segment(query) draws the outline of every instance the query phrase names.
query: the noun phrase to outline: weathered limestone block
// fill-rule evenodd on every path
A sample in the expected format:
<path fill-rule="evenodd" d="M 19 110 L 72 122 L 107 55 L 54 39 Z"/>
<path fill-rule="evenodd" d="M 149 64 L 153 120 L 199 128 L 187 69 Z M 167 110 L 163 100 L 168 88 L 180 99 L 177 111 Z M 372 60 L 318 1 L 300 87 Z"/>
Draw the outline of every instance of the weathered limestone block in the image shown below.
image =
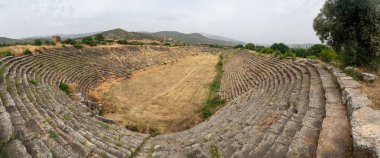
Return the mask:
<path fill-rule="evenodd" d="M 380 111 L 377 111 L 372 109 L 368 107 L 363 107 L 357 110 L 354 110 L 351 117 L 351 121 L 353 140 L 354 150 L 364 150 L 371 151 L 373 156 L 379 157 L 380 155 L 379 145 L 380 145 L 378 141 L 380 140 Z"/>
<path fill-rule="evenodd" d="M 101 121 L 107 123 L 112 124 L 116 124 L 116 122 L 114 120 L 107 118 L 97 115 L 95 115 L 95 119 L 96 118 Z"/>
<path fill-rule="evenodd" d="M 377 76 L 373 74 L 367 73 L 363 73 L 362 76 L 363 74 L 363 79 L 366 81 L 372 82 L 376 80 L 377 78 Z"/>
<path fill-rule="evenodd" d="M 351 97 L 348 101 L 347 105 L 348 114 L 351 116 L 354 111 L 364 107 L 370 107 L 372 105 L 372 101 L 365 96 L 358 96 L 354 97 Z"/>
<path fill-rule="evenodd" d="M 367 95 L 363 93 L 360 92 L 360 90 L 351 88 L 345 88 L 342 92 L 342 103 L 345 104 L 353 97 L 367 97 Z"/>
<path fill-rule="evenodd" d="M 12 141 L 4 147 L 3 151 L 6 156 L 6 157 L 11 158 L 31 158 L 31 156 L 27 153 L 26 149 L 19 140 L 14 140 Z"/>
<path fill-rule="evenodd" d="M 12 124 L 10 120 L 10 118 L 9 114 L 8 114 L 3 106 L 0 106 L 0 144 L 4 143 L 9 141 L 12 136 L 13 131 Z"/>
<path fill-rule="evenodd" d="M 354 80 L 353 79 L 352 77 L 338 77 L 337 79 L 339 84 L 342 89 L 349 88 L 358 88 L 362 85 L 361 84 Z"/>

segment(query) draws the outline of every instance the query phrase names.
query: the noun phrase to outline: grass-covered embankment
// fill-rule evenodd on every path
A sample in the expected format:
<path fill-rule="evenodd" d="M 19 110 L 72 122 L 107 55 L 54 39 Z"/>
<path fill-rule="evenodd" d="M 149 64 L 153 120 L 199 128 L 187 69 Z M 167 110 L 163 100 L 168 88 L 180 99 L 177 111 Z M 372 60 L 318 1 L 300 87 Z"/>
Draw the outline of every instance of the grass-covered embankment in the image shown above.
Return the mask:
<path fill-rule="evenodd" d="M 217 110 L 224 105 L 225 102 L 220 97 L 218 93 L 220 89 L 221 82 L 223 71 L 223 55 L 221 55 L 220 54 L 218 63 L 215 66 L 217 73 L 213 81 L 209 87 L 209 91 L 208 98 L 205 104 L 201 110 L 200 113 L 202 118 L 206 119 L 213 115 L 216 110 Z"/>

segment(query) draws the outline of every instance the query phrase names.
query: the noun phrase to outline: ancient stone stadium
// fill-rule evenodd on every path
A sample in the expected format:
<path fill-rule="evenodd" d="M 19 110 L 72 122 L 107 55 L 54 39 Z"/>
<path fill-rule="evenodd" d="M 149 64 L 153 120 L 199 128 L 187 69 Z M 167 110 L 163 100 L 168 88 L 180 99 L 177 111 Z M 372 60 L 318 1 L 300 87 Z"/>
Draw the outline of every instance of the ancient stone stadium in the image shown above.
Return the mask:
<path fill-rule="evenodd" d="M 71 47 L 47 49 L 42 53 L 17 57 L 9 57 L 1 58 L 0 109 L 0 133 L 1 155 L 5 157 L 35 157 L 39 158 L 62 157 L 97 157 L 122 158 L 126 157 L 181 158 L 189 157 L 194 158 L 221 157 L 246 158 L 299 157 L 376 157 L 380 155 L 379 122 L 380 112 L 370 108 L 371 101 L 359 90 L 360 84 L 337 68 L 307 59 L 284 59 L 269 55 L 259 54 L 252 51 L 233 49 L 223 49 L 200 47 L 126 46 L 98 47 L 78 49 Z M 220 55 L 225 55 L 220 88 L 217 95 L 226 103 L 210 117 L 202 121 L 196 122 L 187 127 L 152 135 L 147 132 L 136 131 L 119 124 L 117 120 L 101 115 L 100 106 L 90 93 L 97 87 L 112 78 L 127 77 L 131 74 L 162 65 L 174 64 L 189 57 L 212 56 L 216 58 Z M 75 93 L 68 94 L 66 90 L 75 84 Z"/>

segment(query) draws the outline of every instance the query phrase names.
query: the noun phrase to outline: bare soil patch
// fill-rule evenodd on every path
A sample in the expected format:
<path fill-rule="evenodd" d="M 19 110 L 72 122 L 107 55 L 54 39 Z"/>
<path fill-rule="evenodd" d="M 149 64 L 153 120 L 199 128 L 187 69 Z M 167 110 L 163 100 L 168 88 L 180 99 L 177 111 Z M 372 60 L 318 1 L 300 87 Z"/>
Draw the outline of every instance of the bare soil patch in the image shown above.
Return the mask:
<path fill-rule="evenodd" d="M 98 103 L 102 103 L 105 110 L 105 117 L 113 119 L 121 125 L 130 129 L 145 133 L 158 130 L 162 133 L 166 133 L 179 131 L 187 129 L 203 121 L 199 116 L 198 112 L 204 104 L 207 98 L 209 85 L 213 80 L 216 74 L 215 65 L 218 61 L 218 56 L 214 55 L 200 55 L 185 58 L 173 63 L 155 67 L 133 73 L 130 79 L 117 78 L 109 80 L 101 84 L 90 92 L 90 95 L 94 97 Z"/>
<path fill-rule="evenodd" d="M 373 104 L 371 108 L 376 109 L 380 109 L 380 81 L 378 78 L 375 82 L 371 83 L 362 83 L 363 87 L 362 85 L 361 90 L 367 94 L 369 98 L 373 101 Z"/>

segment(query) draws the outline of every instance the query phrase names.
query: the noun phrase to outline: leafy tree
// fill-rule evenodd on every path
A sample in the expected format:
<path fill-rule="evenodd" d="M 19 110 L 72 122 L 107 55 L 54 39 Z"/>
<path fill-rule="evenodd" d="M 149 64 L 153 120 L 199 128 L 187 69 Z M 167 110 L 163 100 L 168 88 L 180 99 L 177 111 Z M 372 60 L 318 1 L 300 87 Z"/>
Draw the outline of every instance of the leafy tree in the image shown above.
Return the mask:
<path fill-rule="evenodd" d="M 28 49 L 27 49 L 23 51 L 23 54 L 26 55 L 31 55 L 33 53 Z"/>
<path fill-rule="evenodd" d="M 330 49 L 328 46 L 321 44 L 316 44 L 312 46 L 308 49 L 308 55 L 306 56 L 317 56 L 317 57 L 321 55 L 319 54 L 323 51 L 321 50 Z"/>
<path fill-rule="evenodd" d="M 96 34 L 95 36 L 95 40 L 100 41 L 104 41 L 105 39 L 102 34 Z"/>
<path fill-rule="evenodd" d="M 129 42 L 128 41 L 124 39 L 125 40 L 118 40 L 117 43 L 120 44 L 129 44 Z"/>
<path fill-rule="evenodd" d="M 69 38 L 69 39 L 64 40 L 63 43 L 66 44 L 74 45 L 78 43 L 74 40 Z"/>
<path fill-rule="evenodd" d="M 256 46 L 254 44 L 250 43 L 246 44 L 245 48 L 251 50 L 255 50 Z"/>
<path fill-rule="evenodd" d="M 47 45 L 51 45 L 51 41 L 47 40 L 46 40 L 43 42 Z"/>
<path fill-rule="evenodd" d="M 39 46 L 43 45 L 42 44 L 41 40 L 37 39 L 34 39 L 32 43 L 32 45 Z"/>
<path fill-rule="evenodd" d="M 330 49 L 325 49 L 321 51 L 320 55 L 320 59 L 326 62 L 330 62 L 334 61 L 337 57 L 336 53 L 332 50 Z"/>
<path fill-rule="evenodd" d="M 271 48 L 276 51 L 279 51 L 284 54 L 285 53 L 289 51 L 289 47 L 283 43 L 276 43 L 272 45 Z"/>
<path fill-rule="evenodd" d="M 87 44 L 91 46 L 96 46 L 97 43 L 95 42 L 93 37 L 89 36 L 88 37 L 84 37 L 82 40 L 82 44 L 83 43 Z"/>
<path fill-rule="evenodd" d="M 234 48 L 243 48 L 245 47 L 241 44 L 234 46 Z"/>
<path fill-rule="evenodd" d="M 325 42 L 329 45 L 342 56 L 343 64 L 348 65 L 364 66 L 370 68 L 378 68 L 380 59 L 380 10 L 378 9 L 380 6 L 379 0 L 327 0 L 318 16 L 314 20 L 314 29 L 322 42 Z"/>
<path fill-rule="evenodd" d="M 303 48 L 295 48 L 291 50 L 297 57 L 307 57 L 309 55 L 309 51 Z"/>

